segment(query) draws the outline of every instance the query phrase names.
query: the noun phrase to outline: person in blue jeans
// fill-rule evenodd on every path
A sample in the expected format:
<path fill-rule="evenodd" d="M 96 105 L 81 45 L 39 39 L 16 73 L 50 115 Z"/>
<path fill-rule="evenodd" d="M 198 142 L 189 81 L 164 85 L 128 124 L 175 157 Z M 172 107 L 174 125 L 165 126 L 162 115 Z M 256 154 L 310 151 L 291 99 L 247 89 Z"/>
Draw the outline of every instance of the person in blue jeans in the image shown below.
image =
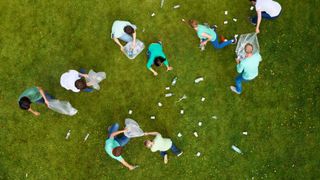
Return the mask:
<path fill-rule="evenodd" d="M 108 155 L 121 163 L 130 170 L 132 170 L 136 168 L 137 166 L 130 165 L 130 164 L 125 161 L 121 155 L 122 155 L 123 147 L 129 142 L 130 138 L 126 137 L 125 135 L 119 136 L 121 134 L 127 131 L 127 129 L 122 130 L 118 131 L 119 129 L 119 125 L 117 122 L 110 127 L 108 129 L 108 137 L 105 144 L 105 150 Z"/>
<path fill-rule="evenodd" d="M 164 158 L 164 163 L 167 164 L 168 162 L 168 158 L 167 151 L 170 150 L 178 157 L 182 155 L 183 153 L 179 148 L 174 145 L 171 139 L 167 138 L 163 138 L 160 133 L 156 132 L 145 132 L 144 134 L 145 136 L 150 135 L 156 136 L 153 141 L 149 140 L 146 140 L 144 143 L 145 147 L 149 148 L 152 152 L 160 151 L 160 155 Z"/>
<path fill-rule="evenodd" d="M 226 41 L 219 43 L 218 36 L 214 29 L 208 27 L 204 25 L 200 25 L 196 20 L 190 20 L 189 23 L 192 28 L 197 32 L 197 36 L 199 37 L 200 41 L 200 46 L 203 47 L 210 41 L 213 46 L 213 47 L 217 49 L 221 49 L 231 44 L 235 44 L 237 43 L 237 39 L 236 36 L 231 40 Z"/>
<path fill-rule="evenodd" d="M 237 94 L 241 94 L 242 92 L 242 82 L 247 82 L 251 80 L 252 80 L 258 76 L 258 70 L 259 64 L 262 59 L 261 60 L 261 55 L 257 52 L 253 54 L 253 45 L 249 43 L 245 45 L 245 50 L 246 54 L 244 59 L 240 61 L 240 59 L 236 59 L 237 65 L 237 72 L 240 74 L 236 77 L 235 84 L 236 82 L 236 86 L 230 86 L 230 89 Z"/>

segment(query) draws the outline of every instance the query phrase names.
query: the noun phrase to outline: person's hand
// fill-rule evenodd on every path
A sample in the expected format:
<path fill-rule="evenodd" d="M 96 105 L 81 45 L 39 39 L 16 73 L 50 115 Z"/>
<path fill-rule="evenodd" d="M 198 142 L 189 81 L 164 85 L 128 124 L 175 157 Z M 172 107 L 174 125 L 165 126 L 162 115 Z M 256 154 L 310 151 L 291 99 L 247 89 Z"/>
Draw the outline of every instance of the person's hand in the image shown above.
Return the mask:
<path fill-rule="evenodd" d="M 126 132 L 130 130 L 128 128 L 123 128 L 125 129 L 122 131 Z"/>
<path fill-rule="evenodd" d="M 122 46 L 120 46 L 120 49 L 123 53 L 124 51 L 124 47 Z"/>
<path fill-rule="evenodd" d="M 241 63 L 239 62 L 241 61 L 237 58 L 235 59 L 237 64 Z"/>
<path fill-rule="evenodd" d="M 169 71 L 173 69 L 171 66 L 168 66 L 167 69 L 167 71 Z"/>
<path fill-rule="evenodd" d="M 157 72 L 153 72 L 154 76 L 157 76 L 159 74 Z"/>
<path fill-rule="evenodd" d="M 207 43 L 207 41 L 204 41 L 200 43 L 202 44 L 200 45 L 205 46 Z"/>
<path fill-rule="evenodd" d="M 132 45 L 131 49 L 132 47 L 132 50 L 134 50 L 136 46 L 136 42 L 133 42 Z"/>
<path fill-rule="evenodd" d="M 138 165 L 133 165 L 135 166 L 130 165 L 129 168 L 130 171 L 135 169 L 139 167 Z"/>
<path fill-rule="evenodd" d="M 256 34 L 259 34 L 260 33 L 260 29 L 258 28 L 256 28 Z"/>
<path fill-rule="evenodd" d="M 49 103 L 48 100 L 45 99 L 45 103 L 47 107 L 49 107 Z"/>
<path fill-rule="evenodd" d="M 35 111 L 34 114 L 35 116 L 39 116 L 41 114 L 39 112 Z"/>
<path fill-rule="evenodd" d="M 167 164 L 168 162 L 168 157 L 167 153 L 164 157 L 164 164 Z"/>

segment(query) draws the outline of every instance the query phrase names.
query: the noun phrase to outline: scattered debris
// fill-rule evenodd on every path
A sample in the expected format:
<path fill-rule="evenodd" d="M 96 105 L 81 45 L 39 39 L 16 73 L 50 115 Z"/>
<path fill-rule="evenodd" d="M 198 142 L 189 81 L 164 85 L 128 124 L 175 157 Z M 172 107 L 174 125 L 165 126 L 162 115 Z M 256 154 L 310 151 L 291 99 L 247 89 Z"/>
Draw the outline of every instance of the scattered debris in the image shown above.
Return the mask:
<path fill-rule="evenodd" d="M 180 114 L 184 114 L 184 110 L 180 110 Z"/>
<path fill-rule="evenodd" d="M 198 137 L 198 136 L 197 132 L 194 132 L 194 136 L 197 137 Z"/>
<path fill-rule="evenodd" d="M 238 153 L 241 154 L 242 152 L 239 148 L 233 145 L 232 146 L 231 148 Z"/>
<path fill-rule="evenodd" d="M 132 110 L 128 110 L 130 111 L 127 113 L 131 115 L 133 112 Z"/>
<path fill-rule="evenodd" d="M 198 125 L 201 126 L 202 126 L 202 122 L 198 122 Z"/>
<path fill-rule="evenodd" d="M 156 117 L 155 116 L 151 116 L 150 119 L 154 120 Z"/>
<path fill-rule="evenodd" d="M 248 132 L 244 132 L 241 134 L 245 135 L 248 135 Z"/>
<path fill-rule="evenodd" d="M 250 9 L 252 12 L 254 10 L 254 6 L 251 6 Z"/>
<path fill-rule="evenodd" d="M 142 32 L 145 32 L 145 28 L 143 28 Z"/>
<path fill-rule="evenodd" d="M 160 102 L 158 102 L 158 106 L 161 107 L 162 107 L 162 103 Z"/>
<path fill-rule="evenodd" d="M 67 134 L 65 138 L 65 139 L 69 139 L 69 138 L 71 134 L 71 130 L 68 130 Z"/>
<path fill-rule="evenodd" d="M 25 177 L 28 178 L 28 173 L 26 173 Z"/>
<path fill-rule="evenodd" d="M 199 82 L 204 81 L 204 78 L 202 77 L 200 77 L 194 80 L 196 81 L 193 82 L 197 83 L 201 83 Z"/>
<path fill-rule="evenodd" d="M 86 142 L 90 134 L 88 132 L 84 139 L 84 142 Z"/>
<path fill-rule="evenodd" d="M 203 98 L 202 96 L 201 101 L 204 102 L 206 98 L 204 96 Z"/>
<path fill-rule="evenodd" d="M 225 26 L 227 23 L 228 25 L 228 21 L 224 21 Z"/>
<path fill-rule="evenodd" d="M 153 13 L 151 15 L 152 17 L 156 15 L 157 14 Z"/>
<path fill-rule="evenodd" d="M 228 15 L 228 11 L 225 11 L 224 14 L 227 15 Z"/>
<path fill-rule="evenodd" d="M 197 157 L 201 156 L 201 153 L 199 152 L 198 151 L 196 155 Z"/>
<path fill-rule="evenodd" d="M 161 0 L 161 6 L 160 7 L 162 8 L 164 4 L 164 1 L 166 0 Z"/>
<path fill-rule="evenodd" d="M 165 97 L 170 97 L 174 95 L 173 93 L 169 93 L 165 94 Z"/>
<path fill-rule="evenodd" d="M 180 19 L 184 22 L 185 22 L 185 19 Z"/>
<path fill-rule="evenodd" d="M 179 137 L 182 137 L 182 134 L 180 133 L 179 132 L 177 136 Z"/>
<path fill-rule="evenodd" d="M 169 90 L 170 90 L 170 87 L 167 87 L 164 89 Z"/>
<path fill-rule="evenodd" d="M 217 119 L 217 116 L 212 116 L 212 119 Z"/>
<path fill-rule="evenodd" d="M 176 77 L 174 77 L 171 84 L 173 86 L 175 86 L 176 83 L 178 78 Z"/>
<path fill-rule="evenodd" d="M 180 8 L 180 5 L 175 5 L 173 8 L 175 9 Z"/>
<path fill-rule="evenodd" d="M 235 18 L 232 19 L 234 20 L 232 21 L 237 22 L 237 19 Z"/>
<path fill-rule="evenodd" d="M 187 99 L 187 97 L 188 96 L 184 95 L 176 102 L 179 102 L 185 99 Z"/>

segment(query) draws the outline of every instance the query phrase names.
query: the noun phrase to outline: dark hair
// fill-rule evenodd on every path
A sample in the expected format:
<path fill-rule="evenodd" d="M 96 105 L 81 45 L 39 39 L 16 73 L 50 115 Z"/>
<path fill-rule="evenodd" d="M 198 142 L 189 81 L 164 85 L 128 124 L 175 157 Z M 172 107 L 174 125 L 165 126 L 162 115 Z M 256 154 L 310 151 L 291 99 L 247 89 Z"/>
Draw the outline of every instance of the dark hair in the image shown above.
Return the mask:
<path fill-rule="evenodd" d="M 144 144 L 147 148 L 147 145 L 149 141 L 150 140 L 146 140 L 145 139 Z"/>
<path fill-rule="evenodd" d="M 189 24 L 192 28 L 196 28 L 198 26 L 198 22 L 195 20 L 189 20 Z"/>
<path fill-rule="evenodd" d="M 75 87 L 81 90 L 85 89 L 86 87 L 87 89 L 87 85 L 85 80 L 83 79 L 79 79 L 75 81 Z"/>
<path fill-rule="evenodd" d="M 156 66 L 160 66 L 166 59 L 160 56 L 159 56 L 154 59 L 154 63 Z"/>
<path fill-rule="evenodd" d="M 19 105 L 21 109 L 26 110 L 30 109 L 30 106 L 31 102 L 29 98 L 27 97 L 22 97 L 19 101 Z"/>
<path fill-rule="evenodd" d="M 256 0 L 249 0 L 251 3 L 252 1 L 256 2 Z"/>
<path fill-rule="evenodd" d="M 129 26 L 125 26 L 124 28 L 124 32 L 130 35 L 131 35 L 135 32 L 134 28 L 128 25 Z"/>
<path fill-rule="evenodd" d="M 122 153 L 123 148 L 120 146 L 117 147 L 112 150 L 112 154 L 117 157 L 121 155 Z"/>

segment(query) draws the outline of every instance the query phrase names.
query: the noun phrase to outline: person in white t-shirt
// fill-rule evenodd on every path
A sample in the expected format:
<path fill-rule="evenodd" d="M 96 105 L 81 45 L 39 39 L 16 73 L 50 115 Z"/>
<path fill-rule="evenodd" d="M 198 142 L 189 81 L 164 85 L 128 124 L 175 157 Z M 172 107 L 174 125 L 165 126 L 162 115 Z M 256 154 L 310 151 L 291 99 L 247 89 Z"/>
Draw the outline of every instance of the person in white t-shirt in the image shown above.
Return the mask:
<path fill-rule="evenodd" d="M 133 47 L 132 47 L 134 50 L 136 43 L 136 31 L 137 27 L 129 22 L 127 21 L 125 21 L 115 20 L 112 26 L 111 38 L 120 46 L 120 50 L 123 51 L 124 51 L 124 46 L 120 43 L 119 39 L 126 42 L 130 42 L 133 41 Z"/>
<path fill-rule="evenodd" d="M 91 92 L 94 90 L 88 86 L 93 86 L 91 84 L 86 82 L 85 78 L 89 77 L 88 76 L 88 74 L 80 73 L 78 71 L 74 70 L 69 70 L 69 71 L 61 75 L 60 82 L 61 86 L 68 90 L 70 90 L 74 92 L 78 92 L 82 91 L 87 92 Z"/>
<path fill-rule="evenodd" d="M 256 33 L 259 33 L 260 31 L 260 25 L 262 18 L 267 19 L 273 19 L 277 18 L 280 14 L 282 9 L 281 5 L 277 2 L 272 0 L 249 0 L 255 7 L 257 14 L 258 15 L 252 18 L 251 17 L 251 21 L 255 26 L 256 24 Z"/>

